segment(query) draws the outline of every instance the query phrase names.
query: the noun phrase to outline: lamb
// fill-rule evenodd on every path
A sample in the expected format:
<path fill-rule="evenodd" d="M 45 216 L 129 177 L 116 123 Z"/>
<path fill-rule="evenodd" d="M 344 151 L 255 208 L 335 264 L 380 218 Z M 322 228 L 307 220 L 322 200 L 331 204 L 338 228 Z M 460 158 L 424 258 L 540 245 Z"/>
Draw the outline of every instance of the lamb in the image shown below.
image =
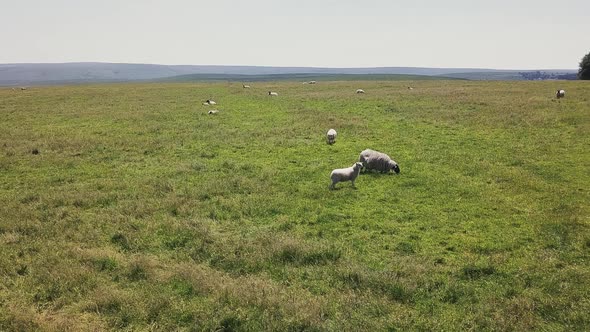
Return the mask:
<path fill-rule="evenodd" d="M 214 101 L 209 99 L 207 100 L 205 100 L 207 101 L 202 104 L 204 105 L 214 105 L 218 104 Z"/>
<path fill-rule="evenodd" d="M 332 129 L 329 129 L 326 135 L 328 144 L 334 144 L 337 134 L 336 130 Z"/>
<path fill-rule="evenodd" d="M 364 94 L 365 92 L 365 91 L 361 89 L 357 89 L 356 92 L 358 94 L 362 94 L 360 93 Z"/>
<path fill-rule="evenodd" d="M 268 94 L 270 96 L 278 96 L 278 93 L 277 92 L 273 92 L 269 91 Z"/>
<path fill-rule="evenodd" d="M 208 111 L 209 116 L 210 115 L 214 115 L 218 113 L 220 111 L 216 110 L 212 110 Z"/>
<path fill-rule="evenodd" d="M 363 165 L 359 162 L 357 162 L 350 167 L 339 169 L 334 169 L 331 173 L 330 177 L 332 182 L 329 189 L 335 189 L 335 186 L 338 182 L 351 181 L 353 189 L 355 187 L 354 182 L 358 176 Z"/>
<path fill-rule="evenodd" d="M 565 90 L 561 89 L 556 91 L 556 97 L 557 99 L 564 98 L 565 96 Z"/>
<path fill-rule="evenodd" d="M 360 153 L 359 160 L 363 165 L 366 170 L 376 170 L 386 174 L 389 170 L 393 170 L 396 174 L 400 172 L 400 169 L 397 163 L 388 156 L 387 154 L 369 149 L 365 149 Z"/>
<path fill-rule="evenodd" d="M 250 86 L 248 85 L 243 85 L 243 88 L 250 88 Z"/>

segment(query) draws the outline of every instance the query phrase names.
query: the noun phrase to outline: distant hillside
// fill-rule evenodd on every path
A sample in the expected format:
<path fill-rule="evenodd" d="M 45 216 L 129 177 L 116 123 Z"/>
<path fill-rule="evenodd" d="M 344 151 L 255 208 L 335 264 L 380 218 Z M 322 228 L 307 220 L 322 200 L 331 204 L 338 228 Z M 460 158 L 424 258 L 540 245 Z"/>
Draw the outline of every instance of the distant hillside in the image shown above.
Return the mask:
<path fill-rule="evenodd" d="M 36 84 L 73 83 L 142 80 L 174 76 L 179 75 L 192 73 L 195 71 L 186 71 L 182 68 L 173 68 L 169 66 L 142 64 L 121 64 L 99 63 L 66 63 L 64 64 L 0 64 L 0 85 Z"/>
<path fill-rule="evenodd" d="M 425 79 L 425 76 L 439 76 L 478 80 L 483 79 L 498 79 L 502 80 L 525 79 L 517 70 L 511 71 L 488 69 L 458 68 L 383 67 L 367 68 L 340 68 L 294 67 L 242 66 L 208 66 L 100 63 L 59 63 L 57 64 L 0 64 L 0 85 L 24 85 L 65 84 L 156 80 L 167 79 L 174 81 L 183 80 L 256 80 L 293 79 L 297 77 L 342 79 L 404 79 L 400 76 L 393 77 L 379 76 L 377 75 L 419 75 L 419 78 L 406 77 L 408 79 Z M 576 70 L 554 70 L 550 72 L 558 74 L 573 74 Z M 241 77 L 249 74 L 249 78 Z M 529 73 L 536 71 L 523 71 Z"/>
<path fill-rule="evenodd" d="M 452 78 L 441 76 L 413 75 L 395 74 L 280 74 L 258 75 L 244 75 L 222 74 L 190 74 L 158 79 L 158 81 L 177 82 L 206 81 L 239 81 L 244 82 L 267 81 L 283 81 L 296 80 L 309 81 L 313 80 L 318 81 L 346 81 L 365 80 L 369 81 L 378 80 L 445 80 L 451 79 L 454 80 L 462 78 Z"/>
<path fill-rule="evenodd" d="M 552 80 L 577 80 L 576 70 L 559 70 L 537 71 L 521 71 L 515 70 L 511 71 L 501 70 L 486 72 L 473 72 L 451 73 L 446 74 L 443 76 L 471 80 Z"/>

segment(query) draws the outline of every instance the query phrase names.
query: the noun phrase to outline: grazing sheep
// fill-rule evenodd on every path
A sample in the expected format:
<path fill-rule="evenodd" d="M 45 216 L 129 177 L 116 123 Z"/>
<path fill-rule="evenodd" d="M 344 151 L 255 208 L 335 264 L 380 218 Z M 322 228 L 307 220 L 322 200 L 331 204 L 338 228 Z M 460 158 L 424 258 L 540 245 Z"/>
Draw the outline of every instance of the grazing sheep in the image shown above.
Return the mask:
<path fill-rule="evenodd" d="M 360 170 L 363 166 L 361 162 L 357 162 L 350 167 L 341 169 L 334 169 L 331 173 L 330 177 L 332 182 L 329 189 L 335 189 L 335 186 L 338 182 L 351 181 L 353 189 L 355 187 L 354 182 L 357 177 L 358 177 Z"/>
<path fill-rule="evenodd" d="M 565 90 L 561 89 L 556 91 L 556 97 L 557 99 L 564 98 L 565 96 Z"/>
<path fill-rule="evenodd" d="M 361 89 L 357 89 L 356 92 L 358 94 L 362 94 L 360 93 L 364 94 L 365 92 L 365 91 Z"/>
<path fill-rule="evenodd" d="M 214 115 L 218 113 L 220 111 L 216 110 L 212 110 L 208 111 L 209 116 L 210 115 Z"/>
<path fill-rule="evenodd" d="M 214 101 L 209 99 L 207 100 L 205 100 L 207 101 L 203 103 L 203 105 L 207 105 L 207 106 L 211 105 L 215 105 L 218 104 Z"/>
<path fill-rule="evenodd" d="M 329 129 L 326 135 L 328 144 L 334 144 L 337 134 L 336 130 L 332 129 Z"/>
<path fill-rule="evenodd" d="M 409 86 L 406 88 L 409 90 L 413 90 L 413 87 Z"/>
<path fill-rule="evenodd" d="M 243 88 L 250 88 L 250 86 L 248 85 L 243 85 Z"/>
<path fill-rule="evenodd" d="M 270 96 L 278 96 L 278 93 L 277 92 L 273 92 L 269 91 L 268 94 Z"/>
<path fill-rule="evenodd" d="M 310 84 L 306 81 L 305 81 L 303 82 L 301 83 L 303 84 Z"/>
<path fill-rule="evenodd" d="M 307 83 L 312 84 L 316 84 L 316 81 L 310 81 Z"/>
<path fill-rule="evenodd" d="M 19 89 L 23 90 L 27 90 L 27 87 L 22 87 Z"/>
<path fill-rule="evenodd" d="M 396 173 L 400 173 L 400 169 L 397 163 L 388 156 L 387 154 L 369 149 L 365 149 L 360 153 L 359 160 L 363 165 L 366 170 L 376 170 L 381 172 L 386 173 L 392 170 Z"/>

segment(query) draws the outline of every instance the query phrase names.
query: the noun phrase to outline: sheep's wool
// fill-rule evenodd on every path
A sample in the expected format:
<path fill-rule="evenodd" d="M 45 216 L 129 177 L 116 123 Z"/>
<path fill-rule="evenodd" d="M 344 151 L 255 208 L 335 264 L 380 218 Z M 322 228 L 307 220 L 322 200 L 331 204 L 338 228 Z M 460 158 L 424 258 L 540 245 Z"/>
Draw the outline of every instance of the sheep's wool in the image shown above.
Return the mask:
<path fill-rule="evenodd" d="M 397 168 L 398 170 L 395 172 L 399 172 L 400 169 L 396 167 L 397 163 L 390 158 L 387 154 L 369 149 L 365 149 L 360 153 L 359 160 L 367 170 L 376 170 L 382 172 L 387 172 L 392 169 Z"/>

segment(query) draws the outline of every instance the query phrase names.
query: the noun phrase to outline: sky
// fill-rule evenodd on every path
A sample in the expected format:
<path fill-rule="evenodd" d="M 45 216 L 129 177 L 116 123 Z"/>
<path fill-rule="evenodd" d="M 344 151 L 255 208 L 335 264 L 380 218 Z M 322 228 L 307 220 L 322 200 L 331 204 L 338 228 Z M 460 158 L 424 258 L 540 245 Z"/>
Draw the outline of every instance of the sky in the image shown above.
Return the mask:
<path fill-rule="evenodd" d="M 528 69 L 577 69 L 581 58 L 590 51 L 590 0 L 499 0 L 495 1 L 459 0 L 438 1 L 434 0 L 293 0 L 285 1 L 259 0 L 241 1 L 219 0 L 161 0 L 51 0 L 0 0 L 0 63 L 103 62 L 208 65 L 241 65 L 331 67 L 418 67 Z"/>

